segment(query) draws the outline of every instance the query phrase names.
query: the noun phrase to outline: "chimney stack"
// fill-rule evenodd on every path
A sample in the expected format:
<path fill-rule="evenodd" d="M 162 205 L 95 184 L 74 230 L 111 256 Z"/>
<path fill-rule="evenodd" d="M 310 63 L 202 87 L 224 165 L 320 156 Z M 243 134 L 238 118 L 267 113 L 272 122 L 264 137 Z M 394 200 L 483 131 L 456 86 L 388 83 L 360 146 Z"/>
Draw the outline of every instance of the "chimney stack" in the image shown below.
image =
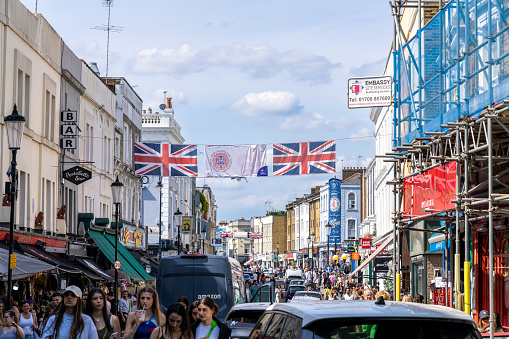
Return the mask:
<path fill-rule="evenodd" d="M 152 109 L 150 106 L 148 109 L 148 114 L 152 114 Z"/>

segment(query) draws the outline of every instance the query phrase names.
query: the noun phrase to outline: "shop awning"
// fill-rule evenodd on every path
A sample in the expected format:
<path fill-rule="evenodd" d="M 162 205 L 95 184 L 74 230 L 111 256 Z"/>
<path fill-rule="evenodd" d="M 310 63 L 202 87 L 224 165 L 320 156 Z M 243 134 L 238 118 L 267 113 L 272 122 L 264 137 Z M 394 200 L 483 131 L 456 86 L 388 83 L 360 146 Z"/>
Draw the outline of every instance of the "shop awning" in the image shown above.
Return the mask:
<path fill-rule="evenodd" d="M 132 250 L 128 250 L 133 256 L 135 258 L 140 262 L 140 261 L 146 265 L 150 265 L 152 270 L 154 270 L 151 272 L 157 271 L 159 267 L 158 262 L 153 259 L 149 257 L 144 255 L 141 253 L 137 251 Z"/>
<path fill-rule="evenodd" d="M 68 273 L 79 274 L 84 273 L 79 267 L 72 263 L 51 253 L 46 252 L 45 250 L 40 247 L 34 245 L 24 244 L 20 244 L 22 249 L 25 254 L 29 255 L 41 260 L 54 266 L 58 269 Z"/>
<path fill-rule="evenodd" d="M 17 254 L 17 259 L 16 268 L 12 270 L 12 274 L 13 280 L 16 280 L 28 277 L 38 273 L 54 269 L 55 267 L 40 260 L 29 257 L 21 254 Z M 8 265 L 9 251 L 4 249 L 0 248 L 0 279 L 7 282 L 8 276 Z"/>
<path fill-rule="evenodd" d="M 121 270 L 125 273 L 134 281 L 152 281 L 153 279 L 120 242 L 118 242 L 118 259 L 121 263 Z M 113 264 L 115 260 L 115 239 L 114 235 L 103 233 L 99 231 L 89 230 L 88 233 L 93 240 L 107 258 Z"/>
<path fill-rule="evenodd" d="M 391 233 L 387 239 L 370 255 L 367 259 L 362 262 L 362 264 L 357 267 L 350 275 L 354 275 L 364 268 L 367 265 L 387 247 L 393 240 L 393 234 Z"/>
<path fill-rule="evenodd" d="M 103 279 L 107 281 L 113 281 L 114 277 L 111 276 L 106 273 L 93 261 L 89 259 L 85 258 L 76 258 L 76 261 L 91 272 L 95 274 L 95 277 L 90 276 L 87 272 L 87 275 L 93 279 L 99 280 Z"/>

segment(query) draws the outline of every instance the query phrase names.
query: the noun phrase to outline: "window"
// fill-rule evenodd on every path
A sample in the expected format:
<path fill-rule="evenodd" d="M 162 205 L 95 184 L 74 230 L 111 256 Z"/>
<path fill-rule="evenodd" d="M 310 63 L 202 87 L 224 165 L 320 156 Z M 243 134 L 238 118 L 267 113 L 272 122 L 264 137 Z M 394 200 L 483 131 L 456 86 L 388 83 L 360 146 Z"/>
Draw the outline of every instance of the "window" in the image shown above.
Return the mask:
<path fill-rule="evenodd" d="M 350 219 L 348 220 L 347 221 L 348 233 L 348 237 L 349 239 L 354 238 L 356 238 L 356 220 L 354 219 Z"/>
<path fill-rule="evenodd" d="M 30 108 L 30 97 L 32 62 L 18 50 L 16 48 L 15 53 L 15 63 L 14 76 L 16 77 L 17 72 L 17 92 L 15 97 L 17 108 L 19 114 L 25 117 L 25 126 L 29 128 Z"/>
<path fill-rule="evenodd" d="M 56 82 L 51 79 L 48 75 L 44 74 L 44 119 L 43 123 L 44 127 L 43 136 L 47 139 L 51 141 L 55 141 L 55 137 L 56 109 L 56 100 L 55 95 L 57 87 Z"/>
<path fill-rule="evenodd" d="M 356 209 L 356 198 L 354 193 L 352 192 L 351 191 L 348 195 L 348 209 Z"/>

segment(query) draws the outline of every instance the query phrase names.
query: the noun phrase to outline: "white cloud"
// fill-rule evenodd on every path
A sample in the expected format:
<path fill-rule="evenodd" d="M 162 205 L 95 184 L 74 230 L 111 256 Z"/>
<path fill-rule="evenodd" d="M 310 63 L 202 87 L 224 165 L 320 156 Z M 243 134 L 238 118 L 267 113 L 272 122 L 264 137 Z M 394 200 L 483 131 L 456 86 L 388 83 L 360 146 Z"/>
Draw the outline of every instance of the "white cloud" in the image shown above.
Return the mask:
<path fill-rule="evenodd" d="M 375 140 L 374 136 L 374 132 L 372 128 L 363 127 L 353 132 L 349 135 L 350 141 L 373 141 Z"/>
<path fill-rule="evenodd" d="M 359 67 L 353 68 L 349 71 L 353 78 L 354 77 L 376 76 L 380 76 L 383 75 L 385 68 L 387 60 L 387 58 L 384 58 L 377 61 L 370 63 L 366 63 L 362 65 Z"/>
<path fill-rule="evenodd" d="M 315 112 L 311 113 L 302 113 L 295 116 L 288 117 L 278 126 L 282 130 L 324 130 L 331 131 L 338 130 L 346 128 L 350 126 L 350 122 L 347 118 L 343 117 L 339 117 L 335 119 L 328 118 L 318 113 Z"/>
<path fill-rule="evenodd" d="M 282 91 L 266 91 L 268 92 L 254 93 L 250 93 L 233 103 L 230 107 L 233 111 L 237 111 L 246 116 L 251 117 L 261 117 L 277 115 L 289 115 L 298 113 L 301 109 L 298 98 L 293 93 Z"/>
<path fill-rule="evenodd" d="M 175 49 L 159 49 L 153 48 L 140 50 L 132 61 L 132 71 L 140 73 L 149 73 L 153 74 L 168 73 L 177 76 L 203 72 L 209 68 L 216 66 L 234 68 L 238 69 L 254 78 L 271 78 L 278 74 L 284 74 L 292 80 L 306 82 L 312 84 L 330 83 L 331 79 L 331 71 L 341 65 L 330 62 L 326 57 L 309 52 L 298 50 L 277 51 L 276 49 L 266 46 L 249 47 L 239 43 L 229 45 L 213 47 L 207 50 L 195 48 L 188 44 L 183 45 Z"/>

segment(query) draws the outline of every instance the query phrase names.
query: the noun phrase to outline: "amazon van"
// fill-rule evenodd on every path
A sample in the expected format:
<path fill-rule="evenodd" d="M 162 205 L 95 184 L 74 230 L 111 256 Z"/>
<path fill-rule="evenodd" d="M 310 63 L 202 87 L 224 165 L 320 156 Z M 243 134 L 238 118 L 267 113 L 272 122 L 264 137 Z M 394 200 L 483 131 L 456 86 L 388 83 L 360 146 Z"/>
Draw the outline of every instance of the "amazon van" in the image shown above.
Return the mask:
<path fill-rule="evenodd" d="M 231 307 L 237 304 L 246 302 L 246 298 L 243 273 L 242 268 L 238 261 L 229 257 L 212 255 L 192 254 L 187 255 L 171 256 L 161 259 L 156 286 L 161 305 L 166 308 L 177 300 L 180 296 L 186 296 L 191 303 L 206 296 L 211 297 L 219 307 L 218 319 L 223 321 L 228 313 Z"/>

